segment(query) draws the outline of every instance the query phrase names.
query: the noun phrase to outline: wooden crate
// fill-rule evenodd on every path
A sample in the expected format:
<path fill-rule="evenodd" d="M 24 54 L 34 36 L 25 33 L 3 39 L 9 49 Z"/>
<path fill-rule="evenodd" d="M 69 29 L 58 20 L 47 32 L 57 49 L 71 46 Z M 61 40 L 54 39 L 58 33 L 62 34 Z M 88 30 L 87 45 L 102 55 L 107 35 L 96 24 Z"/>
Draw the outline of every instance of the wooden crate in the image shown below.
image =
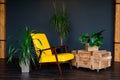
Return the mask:
<path fill-rule="evenodd" d="M 101 69 L 106 68 L 111 66 L 111 58 L 112 60 L 111 52 L 107 51 L 95 51 L 92 53 L 91 60 L 91 66 L 92 64 L 91 69 L 93 70 L 97 69 Z"/>
<path fill-rule="evenodd" d="M 88 68 L 93 70 L 97 70 L 109 67 L 111 66 L 111 52 L 105 50 L 97 51 L 92 51 L 78 50 L 73 50 L 72 52 L 75 56 L 74 60 L 72 61 L 72 65 L 77 67 L 77 68 L 81 67 Z"/>
<path fill-rule="evenodd" d="M 78 69 L 79 65 L 78 66 L 79 62 L 78 58 L 79 60 L 78 52 L 77 51 L 79 50 L 73 50 L 72 52 L 74 55 L 74 59 L 72 61 L 72 65 L 77 67 Z"/>
<path fill-rule="evenodd" d="M 82 67 L 91 68 L 91 61 L 90 63 L 91 59 L 90 61 L 91 57 L 91 56 L 90 52 L 86 51 L 83 52 L 82 50 L 73 50 L 72 52 L 75 56 L 74 60 L 72 60 L 72 65 L 78 67 L 76 68 Z"/>

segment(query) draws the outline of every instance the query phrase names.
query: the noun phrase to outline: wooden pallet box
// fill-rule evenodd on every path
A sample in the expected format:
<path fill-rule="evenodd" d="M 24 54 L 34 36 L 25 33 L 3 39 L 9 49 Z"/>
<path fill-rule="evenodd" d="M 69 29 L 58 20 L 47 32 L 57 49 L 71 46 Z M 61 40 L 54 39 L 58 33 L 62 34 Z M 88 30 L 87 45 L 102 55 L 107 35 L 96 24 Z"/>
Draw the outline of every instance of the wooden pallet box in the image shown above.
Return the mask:
<path fill-rule="evenodd" d="M 91 53 L 88 51 L 78 50 L 79 63 L 78 64 L 79 67 L 91 68 Z"/>
<path fill-rule="evenodd" d="M 97 51 L 92 51 L 78 50 L 73 50 L 72 52 L 75 56 L 74 60 L 72 61 L 72 65 L 77 67 L 78 69 L 80 67 L 89 68 L 93 70 L 97 70 L 109 67 L 111 66 L 111 60 L 112 56 L 111 58 L 111 52 L 105 50 Z"/>
<path fill-rule="evenodd" d="M 77 64 L 79 60 L 78 61 L 79 58 L 77 52 L 77 50 L 73 50 L 72 52 L 74 55 L 74 59 L 72 61 L 72 65 L 77 67 Z"/>
<path fill-rule="evenodd" d="M 91 66 L 92 64 L 91 69 L 95 70 L 93 69 L 101 69 L 106 68 L 111 66 L 111 58 L 112 60 L 111 52 L 109 51 L 95 51 L 92 53 L 91 60 Z"/>
<path fill-rule="evenodd" d="M 83 52 L 82 50 L 73 50 L 72 52 L 75 56 L 75 57 L 72 61 L 72 65 L 78 67 L 76 68 L 82 67 L 91 68 L 91 61 L 90 63 L 91 59 L 90 61 L 91 57 L 91 54 L 87 51 Z"/>

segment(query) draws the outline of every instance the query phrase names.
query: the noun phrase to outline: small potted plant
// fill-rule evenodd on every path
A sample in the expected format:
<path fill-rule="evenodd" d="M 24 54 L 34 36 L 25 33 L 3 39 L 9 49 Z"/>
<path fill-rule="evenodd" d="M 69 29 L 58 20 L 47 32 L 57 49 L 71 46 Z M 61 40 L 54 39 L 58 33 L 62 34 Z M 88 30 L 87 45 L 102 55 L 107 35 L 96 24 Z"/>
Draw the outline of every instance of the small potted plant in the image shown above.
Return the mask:
<path fill-rule="evenodd" d="M 12 62 L 13 57 L 15 57 L 15 54 L 18 54 L 19 61 L 19 65 L 21 69 L 22 72 L 29 72 L 30 68 L 29 70 L 30 64 L 30 59 L 33 63 L 34 65 L 35 63 L 34 59 L 35 60 L 33 53 L 32 55 L 32 50 L 31 46 L 32 48 L 31 44 L 32 45 L 31 41 L 32 39 L 30 35 L 30 32 L 27 26 L 25 30 L 25 31 L 21 33 L 22 37 L 22 39 L 20 40 L 18 40 L 18 45 L 20 46 L 16 46 L 10 45 L 9 49 L 9 53 L 8 62 Z"/>
<path fill-rule="evenodd" d="M 89 51 L 93 51 L 97 50 L 102 46 L 103 42 L 103 37 L 101 35 L 104 30 L 103 30 L 99 32 L 93 32 L 91 36 L 87 33 L 86 33 L 82 35 L 80 35 L 79 40 L 82 45 L 84 45 L 86 50 Z"/>

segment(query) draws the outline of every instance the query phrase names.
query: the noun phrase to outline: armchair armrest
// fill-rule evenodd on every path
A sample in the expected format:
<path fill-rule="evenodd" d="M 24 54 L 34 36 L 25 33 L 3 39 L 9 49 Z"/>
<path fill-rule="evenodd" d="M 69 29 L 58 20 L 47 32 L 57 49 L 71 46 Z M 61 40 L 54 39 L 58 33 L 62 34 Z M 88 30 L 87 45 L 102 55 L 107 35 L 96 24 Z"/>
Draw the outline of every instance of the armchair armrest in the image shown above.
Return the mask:
<path fill-rule="evenodd" d="M 41 57 L 43 51 L 50 50 L 51 49 L 52 53 L 54 53 L 57 61 L 58 61 L 56 48 L 54 47 L 49 47 L 51 48 L 46 48 L 46 49 L 39 50 L 40 54 L 38 58 L 38 62 Z"/>
<path fill-rule="evenodd" d="M 50 50 L 51 48 L 52 53 L 55 54 L 56 60 L 58 63 L 57 51 L 57 49 L 61 49 L 61 48 L 65 50 L 65 54 L 66 53 L 68 52 L 67 48 L 68 49 L 66 45 L 62 45 L 64 46 L 59 46 L 47 48 L 45 49 L 39 50 L 40 52 L 40 56 L 39 54 L 38 60 L 38 62 L 41 57 L 43 51 Z"/>
<path fill-rule="evenodd" d="M 42 49 L 39 50 L 40 54 L 39 56 L 41 56 L 42 52 L 47 50 L 51 50 L 49 49 L 54 50 L 56 49 L 53 47 L 44 49 L 40 50 Z"/>
<path fill-rule="evenodd" d="M 65 49 L 66 54 L 68 51 L 68 47 L 65 45 L 61 46 L 56 46 L 55 49 L 62 49 L 60 48 Z"/>

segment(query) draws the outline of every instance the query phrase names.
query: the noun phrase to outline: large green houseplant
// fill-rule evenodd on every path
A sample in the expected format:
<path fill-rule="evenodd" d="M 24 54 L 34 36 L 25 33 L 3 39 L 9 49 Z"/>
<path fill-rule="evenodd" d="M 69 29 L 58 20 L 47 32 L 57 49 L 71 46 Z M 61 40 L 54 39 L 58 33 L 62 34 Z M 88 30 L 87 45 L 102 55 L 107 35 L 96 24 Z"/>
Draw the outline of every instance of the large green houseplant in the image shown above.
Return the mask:
<path fill-rule="evenodd" d="M 68 36 L 69 30 L 69 21 L 67 16 L 66 15 L 66 8 L 64 2 L 62 8 L 62 12 L 58 12 L 57 7 L 56 0 L 54 0 L 53 3 L 54 12 L 50 20 L 50 22 L 58 33 L 59 33 L 60 37 L 60 42 L 62 46 L 63 44 L 64 38 L 65 40 Z"/>
<path fill-rule="evenodd" d="M 93 32 L 91 36 L 87 33 L 83 34 L 79 36 L 79 40 L 82 45 L 89 47 L 96 47 L 97 49 L 101 47 L 103 43 L 103 39 L 104 39 L 101 35 L 103 34 L 101 33 L 105 30 L 103 30 L 99 32 Z"/>
<path fill-rule="evenodd" d="M 31 42 L 32 39 L 30 35 L 30 31 L 28 27 L 26 27 L 25 30 L 25 32 L 24 30 L 21 34 L 20 32 L 21 35 L 19 35 L 23 37 L 22 38 L 21 40 L 18 40 L 18 46 L 10 45 L 9 50 L 9 55 L 8 62 L 12 62 L 13 58 L 17 56 L 15 56 L 17 53 L 19 60 L 19 65 L 23 73 L 24 72 L 29 72 L 30 63 L 30 59 L 33 63 L 34 65 L 35 63 L 34 59 L 35 61 L 34 56 L 32 53 L 32 42 L 31 44 L 32 40 Z"/>

